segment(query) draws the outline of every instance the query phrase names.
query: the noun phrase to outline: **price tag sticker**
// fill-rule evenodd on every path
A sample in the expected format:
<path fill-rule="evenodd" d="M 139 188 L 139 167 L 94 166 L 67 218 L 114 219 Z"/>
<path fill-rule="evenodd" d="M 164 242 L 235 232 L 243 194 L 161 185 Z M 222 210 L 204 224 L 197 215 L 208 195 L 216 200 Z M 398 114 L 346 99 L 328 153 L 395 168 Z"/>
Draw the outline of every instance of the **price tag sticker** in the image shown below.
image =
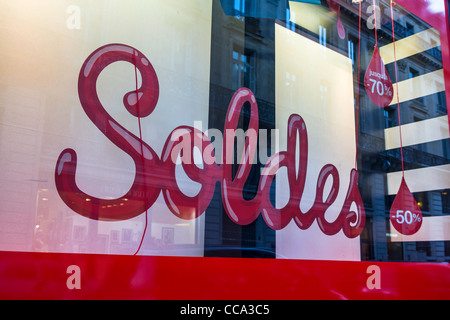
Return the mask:
<path fill-rule="evenodd" d="M 378 106 L 383 108 L 387 106 L 392 102 L 393 98 L 393 86 L 391 80 L 381 57 L 377 46 L 375 49 L 372 58 L 365 75 L 364 82 L 365 87 L 368 95 L 372 102 Z"/>
<path fill-rule="evenodd" d="M 403 178 L 397 195 L 394 200 L 393 204 L 390 211 L 390 219 L 392 224 L 397 231 L 404 235 L 412 235 L 419 231 L 422 224 L 422 220 L 423 218 L 422 213 L 418 205 Z"/>

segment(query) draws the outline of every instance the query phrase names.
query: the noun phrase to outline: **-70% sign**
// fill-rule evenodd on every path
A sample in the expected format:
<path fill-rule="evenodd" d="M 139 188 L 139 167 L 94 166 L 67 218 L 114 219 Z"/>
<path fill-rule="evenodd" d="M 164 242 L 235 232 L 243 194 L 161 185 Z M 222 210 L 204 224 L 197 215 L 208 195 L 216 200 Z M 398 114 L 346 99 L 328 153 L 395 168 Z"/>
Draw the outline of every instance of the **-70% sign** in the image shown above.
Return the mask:
<path fill-rule="evenodd" d="M 392 88 L 388 86 L 388 85 L 374 79 L 369 79 L 369 80 L 372 84 L 371 93 L 374 94 L 376 89 L 376 93 L 380 96 L 384 96 L 385 92 L 388 97 L 393 97 Z"/>
<path fill-rule="evenodd" d="M 370 63 L 367 69 L 364 80 L 364 84 L 368 95 L 372 102 L 378 106 L 383 108 L 389 105 L 393 99 L 393 87 L 388 73 L 385 66 L 379 53 L 378 47 L 375 47 L 373 55 Z"/>

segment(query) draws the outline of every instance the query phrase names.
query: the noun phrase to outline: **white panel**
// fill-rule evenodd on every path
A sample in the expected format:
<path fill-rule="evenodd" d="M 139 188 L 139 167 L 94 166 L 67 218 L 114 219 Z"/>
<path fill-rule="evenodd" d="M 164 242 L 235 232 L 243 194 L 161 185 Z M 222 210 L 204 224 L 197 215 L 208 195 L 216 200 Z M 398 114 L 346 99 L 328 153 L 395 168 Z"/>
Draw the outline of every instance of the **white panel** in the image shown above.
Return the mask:
<path fill-rule="evenodd" d="M 435 28 L 431 28 L 402 39 L 395 42 L 395 54 L 397 61 L 408 57 L 428 50 L 432 48 L 440 46 L 440 34 Z M 394 62 L 394 49 L 393 42 L 380 48 L 380 54 L 383 59 L 384 63 L 387 64 Z"/>
<path fill-rule="evenodd" d="M 276 128 L 280 130 L 280 151 L 286 150 L 286 136 L 288 119 L 291 114 L 299 114 L 305 121 L 308 132 L 308 165 L 305 189 L 300 206 L 304 212 L 311 208 L 315 198 L 317 181 L 320 170 L 327 164 L 332 164 L 337 167 L 340 177 L 340 184 L 338 198 L 325 214 L 327 221 L 334 221 L 340 211 L 348 189 L 350 173 L 355 163 L 355 139 L 353 79 L 351 60 L 344 56 L 283 27 L 276 24 Z M 297 259 L 360 260 L 360 244 L 359 237 L 352 239 L 346 238 L 342 231 L 333 236 L 326 236 L 320 230 L 316 222 L 307 230 L 300 230 L 292 220 L 285 229 L 276 232 L 276 240 L 277 256 Z M 276 203 L 287 203 L 286 197 L 289 197 L 287 176 L 281 171 L 276 177 Z"/>
<path fill-rule="evenodd" d="M 440 92 L 445 90 L 443 70 L 441 69 L 426 74 L 402 81 L 398 83 L 399 101 L 400 103 L 422 97 Z M 395 83 L 393 84 L 394 92 L 393 90 L 394 97 L 390 105 L 397 105 L 397 86 Z"/>
<path fill-rule="evenodd" d="M 449 131 L 448 116 L 444 116 L 421 121 L 404 125 L 401 125 L 402 135 L 402 143 L 404 147 L 407 146 L 430 142 L 449 138 Z M 386 150 L 400 148 L 400 134 L 399 127 L 393 127 L 391 128 L 385 129 L 385 142 Z"/>

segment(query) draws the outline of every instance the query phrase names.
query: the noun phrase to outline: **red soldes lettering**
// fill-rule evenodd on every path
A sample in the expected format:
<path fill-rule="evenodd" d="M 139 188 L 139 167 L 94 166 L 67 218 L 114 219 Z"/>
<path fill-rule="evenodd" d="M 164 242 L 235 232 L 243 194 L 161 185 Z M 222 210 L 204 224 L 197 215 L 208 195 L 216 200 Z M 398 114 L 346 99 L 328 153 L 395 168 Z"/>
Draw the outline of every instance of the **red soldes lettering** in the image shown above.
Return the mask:
<path fill-rule="evenodd" d="M 117 199 L 100 199 L 87 194 L 78 188 L 76 181 L 77 154 L 73 149 L 66 149 L 60 155 L 55 168 L 55 180 L 58 193 L 67 206 L 79 214 L 88 218 L 107 221 L 120 221 L 138 216 L 152 206 L 161 192 L 170 211 L 180 219 L 192 220 L 203 214 L 210 204 L 217 180 L 221 183 L 223 205 L 230 219 L 240 225 L 250 224 L 261 214 L 269 227 L 275 230 L 284 229 L 293 218 L 299 229 L 307 230 L 316 220 L 321 231 L 327 235 L 334 235 L 341 230 L 349 239 L 361 235 L 365 222 L 365 212 L 358 187 L 358 174 L 356 170 L 351 170 L 348 190 L 342 209 L 335 221 L 326 221 L 325 213 L 337 198 L 340 183 L 338 169 L 330 164 L 323 166 L 317 181 L 315 203 L 304 213 L 299 206 L 304 192 L 308 161 L 308 136 L 305 122 L 300 115 L 292 114 L 288 120 L 287 149 L 272 156 L 262 171 L 257 194 L 252 200 L 246 200 L 243 196 L 243 188 L 251 170 L 252 160 L 255 156 L 257 139 L 246 137 L 241 161 L 234 178 L 231 163 L 217 164 L 212 143 L 203 132 L 193 127 L 183 126 L 174 129 L 167 139 L 160 158 L 149 145 L 128 131 L 107 113 L 97 96 L 96 83 L 101 72 L 109 65 L 118 61 L 126 61 L 136 66 L 142 77 L 142 84 L 140 88 L 125 95 L 123 101 L 127 110 L 136 117 L 145 117 L 151 114 L 155 108 L 159 97 L 159 84 L 155 70 L 147 58 L 140 52 L 132 47 L 120 44 L 111 44 L 98 49 L 86 59 L 79 76 L 79 95 L 82 106 L 89 118 L 108 139 L 132 158 L 135 165 L 135 179 L 128 193 Z M 249 102 L 251 109 L 249 128 L 257 133 L 259 125 L 257 103 L 254 95 L 249 89 L 241 88 L 236 92 L 231 100 L 225 121 L 223 158 L 227 160 L 234 147 L 226 144 L 234 144 L 234 137 L 243 105 Z M 290 199 L 283 208 L 275 208 L 270 200 L 270 188 L 276 173 L 282 167 L 286 167 L 289 184 Z M 175 176 L 176 162 L 173 157 L 181 156 L 181 164 L 188 177 L 202 186 L 196 197 L 187 196 L 180 190 Z M 203 150 L 203 166 L 197 166 L 193 160 L 193 148 Z M 325 184 L 330 177 L 333 184 L 328 194 L 324 198 Z M 297 135 L 300 147 L 298 161 L 296 157 Z M 357 211 L 350 209 L 353 203 Z"/>

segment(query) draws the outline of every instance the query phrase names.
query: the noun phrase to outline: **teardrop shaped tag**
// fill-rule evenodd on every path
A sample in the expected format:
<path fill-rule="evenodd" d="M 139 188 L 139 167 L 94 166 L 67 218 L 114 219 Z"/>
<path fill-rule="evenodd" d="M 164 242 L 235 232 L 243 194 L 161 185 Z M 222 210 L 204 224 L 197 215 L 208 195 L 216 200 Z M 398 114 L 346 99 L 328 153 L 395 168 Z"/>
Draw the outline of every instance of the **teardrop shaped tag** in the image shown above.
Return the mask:
<path fill-rule="evenodd" d="M 339 2 L 338 4 L 338 0 L 327 0 L 327 3 L 330 9 L 336 12 L 337 12 L 340 7 Z"/>
<path fill-rule="evenodd" d="M 416 233 L 421 227 L 423 218 L 422 213 L 418 205 L 408 187 L 404 178 L 403 178 L 398 192 L 395 198 L 390 211 L 390 219 L 392 224 L 397 231 L 404 235 L 412 235 Z"/>
<path fill-rule="evenodd" d="M 331 10 L 337 13 L 337 30 L 339 38 L 343 40 L 345 37 L 345 29 L 343 25 L 342 21 L 340 17 L 340 5 L 338 2 L 338 0 L 327 0 L 327 3 L 330 9 Z"/>
<path fill-rule="evenodd" d="M 340 15 L 340 5 L 337 12 L 337 29 L 339 37 L 341 40 L 345 39 L 345 29 L 342 22 Z"/>
<path fill-rule="evenodd" d="M 391 80 L 381 57 L 379 53 L 378 47 L 375 47 L 373 55 L 366 72 L 364 80 L 364 84 L 368 95 L 372 102 L 378 106 L 383 108 L 387 106 L 392 102 L 393 98 L 393 86 Z"/>

